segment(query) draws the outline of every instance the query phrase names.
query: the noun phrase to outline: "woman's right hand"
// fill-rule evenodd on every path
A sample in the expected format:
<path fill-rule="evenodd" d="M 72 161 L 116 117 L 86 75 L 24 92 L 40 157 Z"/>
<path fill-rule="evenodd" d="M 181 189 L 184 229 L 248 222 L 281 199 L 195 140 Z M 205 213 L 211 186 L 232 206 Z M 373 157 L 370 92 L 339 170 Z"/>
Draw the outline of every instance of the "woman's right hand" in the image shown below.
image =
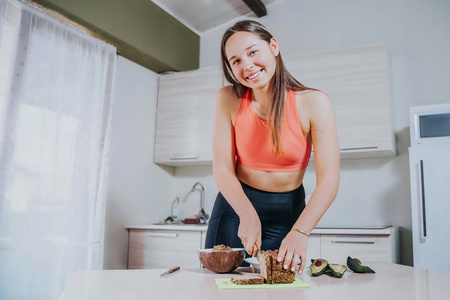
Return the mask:
<path fill-rule="evenodd" d="M 238 237 L 240 238 L 246 252 L 250 255 L 254 255 L 257 253 L 256 249 L 260 249 L 261 245 L 261 225 L 260 220 L 255 210 L 247 213 L 243 215 L 240 215 L 240 223 L 238 233 Z"/>

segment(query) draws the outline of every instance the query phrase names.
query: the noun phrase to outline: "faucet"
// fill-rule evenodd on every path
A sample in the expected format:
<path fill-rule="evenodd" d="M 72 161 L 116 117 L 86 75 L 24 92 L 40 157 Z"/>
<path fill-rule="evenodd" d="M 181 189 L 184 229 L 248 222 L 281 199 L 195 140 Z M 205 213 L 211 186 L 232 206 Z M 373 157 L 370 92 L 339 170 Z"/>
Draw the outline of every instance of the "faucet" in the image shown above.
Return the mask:
<path fill-rule="evenodd" d="M 204 204 L 205 192 L 204 186 L 199 182 L 195 183 L 191 191 L 192 192 L 194 192 L 197 186 L 200 186 L 201 190 L 201 194 L 200 207 L 202 209 L 204 208 Z"/>
<path fill-rule="evenodd" d="M 175 217 L 174 212 L 174 208 L 175 204 L 178 205 L 179 205 L 179 202 L 180 198 L 181 197 L 177 196 L 172 203 L 171 208 L 171 213 L 170 215 L 173 219 L 173 217 L 178 218 L 178 213 Z"/>
<path fill-rule="evenodd" d="M 191 192 L 193 192 L 195 191 L 197 186 L 198 186 L 202 189 L 201 190 L 200 209 L 199 214 L 197 218 L 200 224 L 205 224 L 209 217 L 209 216 L 204 210 L 205 192 L 204 186 L 199 182 L 196 183 L 195 183 L 191 190 Z"/>

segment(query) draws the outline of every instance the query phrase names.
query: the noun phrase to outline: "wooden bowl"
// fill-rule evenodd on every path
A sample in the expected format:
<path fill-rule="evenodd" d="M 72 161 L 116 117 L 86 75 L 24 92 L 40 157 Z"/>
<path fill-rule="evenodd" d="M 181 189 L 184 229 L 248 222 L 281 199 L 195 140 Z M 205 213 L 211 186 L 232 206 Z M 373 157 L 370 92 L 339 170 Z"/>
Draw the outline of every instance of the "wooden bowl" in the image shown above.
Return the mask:
<path fill-rule="evenodd" d="M 216 273 L 228 273 L 232 272 L 239 267 L 242 263 L 244 259 L 245 255 L 245 250 L 242 248 L 233 248 L 229 251 L 213 251 L 213 249 L 206 249 L 198 250 L 199 259 L 203 266 L 209 270 Z"/>

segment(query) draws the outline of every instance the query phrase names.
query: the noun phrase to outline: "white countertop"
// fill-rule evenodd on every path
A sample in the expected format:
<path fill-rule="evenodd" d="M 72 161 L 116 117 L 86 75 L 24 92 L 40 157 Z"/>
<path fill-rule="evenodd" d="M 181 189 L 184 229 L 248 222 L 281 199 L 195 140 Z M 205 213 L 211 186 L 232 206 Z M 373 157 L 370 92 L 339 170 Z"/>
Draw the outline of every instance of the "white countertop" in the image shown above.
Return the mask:
<path fill-rule="evenodd" d="M 332 234 L 365 235 L 389 235 L 399 229 L 396 227 L 388 227 L 384 228 L 315 228 L 310 234 Z M 137 225 L 125 225 L 125 229 L 132 229 L 155 230 L 170 230 L 193 231 L 207 231 L 207 224 L 171 224 L 167 225 L 145 224 Z"/>
<path fill-rule="evenodd" d="M 206 231 L 207 229 L 207 224 L 170 224 L 166 225 L 146 224 L 142 224 L 140 225 L 125 225 L 126 230 L 127 229 L 133 229 L 154 230 L 161 230 L 192 231 Z"/>
<path fill-rule="evenodd" d="M 341 279 L 325 275 L 313 278 L 308 267 L 303 274 L 296 276 L 311 285 L 306 288 L 294 288 L 263 290 L 219 290 L 215 283 L 214 278 L 230 278 L 233 274 L 216 274 L 205 269 L 184 269 L 161 278 L 158 275 L 167 270 L 158 269 L 138 270 L 120 270 L 86 271 L 79 272 L 73 277 L 61 296 L 60 300 L 105 300 L 128 299 L 136 300 L 161 299 L 193 299 L 197 300 L 206 299 L 246 300 L 251 299 L 266 300 L 284 299 L 282 300 L 301 299 L 327 300 L 332 299 L 358 300 L 365 299 L 403 299 L 432 300 L 449 299 L 450 291 L 450 273 L 444 273 L 424 270 L 411 267 L 387 263 L 374 263 L 370 265 L 377 273 L 373 274 L 358 274 L 348 270 Z M 238 269 L 234 274 L 254 272 L 252 267 Z"/>

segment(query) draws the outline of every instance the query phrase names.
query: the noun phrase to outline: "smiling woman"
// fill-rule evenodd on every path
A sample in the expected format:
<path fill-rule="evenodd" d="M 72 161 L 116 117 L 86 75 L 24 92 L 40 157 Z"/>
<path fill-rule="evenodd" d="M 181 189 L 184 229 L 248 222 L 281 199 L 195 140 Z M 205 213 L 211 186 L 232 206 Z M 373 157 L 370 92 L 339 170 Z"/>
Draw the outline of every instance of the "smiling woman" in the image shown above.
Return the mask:
<path fill-rule="evenodd" d="M 241 21 L 228 29 L 223 36 L 221 47 L 222 66 L 225 78 L 232 84 L 219 90 L 216 101 L 214 120 L 213 149 L 213 168 L 215 180 L 219 191 L 212 213 L 206 237 L 206 249 L 216 244 L 226 244 L 232 247 L 244 247 L 249 255 L 255 255 L 256 249 L 267 250 L 278 250 L 278 262 L 283 261 L 284 268 L 294 271 L 301 260 L 299 272 L 303 270 L 306 264 L 307 237 L 335 198 L 339 183 L 339 150 L 334 113 L 328 96 L 323 92 L 303 86 L 285 68 L 277 41 L 262 24 L 252 21 Z M 313 145 L 315 153 L 315 166 L 317 177 L 316 188 L 306 206 L 304 188 L 302 184 Z"/>

